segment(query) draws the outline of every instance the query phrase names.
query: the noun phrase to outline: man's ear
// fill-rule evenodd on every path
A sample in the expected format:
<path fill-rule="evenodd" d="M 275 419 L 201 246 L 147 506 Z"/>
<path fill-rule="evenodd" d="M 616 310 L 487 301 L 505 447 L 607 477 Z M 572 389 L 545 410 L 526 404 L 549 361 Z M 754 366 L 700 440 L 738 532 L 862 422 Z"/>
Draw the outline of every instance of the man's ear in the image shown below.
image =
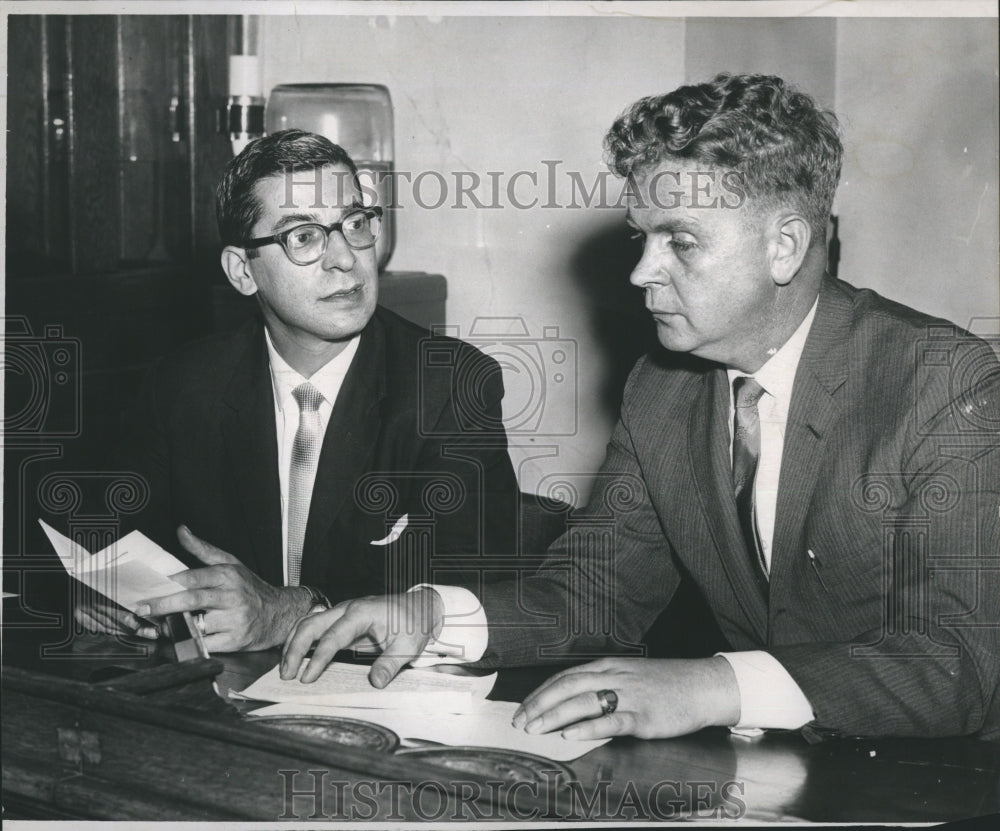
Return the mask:
<path fill-rule="evenodd" d="M 237 291 L 246 296 L 250 296 L 256 293 L 258 288 L 249 268 L 247 250 L 230 245 L 224 248 L 221 254 L 221 263 L 229 282 Z"/>
<path fill-rule="evenodd" d="M 776 218 L 772 230 L 772 238 L 769 250 L 772 278 L 776 284 L 781 286 L 788 285 L 801 268 L 812 241 L 812 230 L 808 221 L 800 214 L 786 214 Z"/>

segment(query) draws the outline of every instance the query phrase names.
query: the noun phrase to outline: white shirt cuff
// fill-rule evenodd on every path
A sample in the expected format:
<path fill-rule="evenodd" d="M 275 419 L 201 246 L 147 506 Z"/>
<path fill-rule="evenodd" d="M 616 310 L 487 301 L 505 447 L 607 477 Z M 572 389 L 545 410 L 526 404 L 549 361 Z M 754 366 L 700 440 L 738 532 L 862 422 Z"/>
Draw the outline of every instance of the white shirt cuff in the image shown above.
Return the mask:
<path fill-rule="evenodd" d="M 812 707 L 800 688 L 787 671 L 775 657 L 765 651 L 745 651 L 747 652 L 718 653 L 730 663 L 736 678 L 740 696 L 741 708 L 740 720 L 732 729 L 741 730 L 764 728 L 798 729 L 814 719 Z"/>
<path fill-rule="evenodd" d="M 486 616 L 478 598 L 470 591 L 461 587 L 426 584 L 418 584 L 407 591 L 413 591 L 419 588 L 431 588 L 441 597 L 444 613 L 444 622 L 438 637 L 430 640 L 425 647 L 423 653 L 410 663 L 412 667 L 423 667 L 439 664 L 458 664 L 474 662 L 484 655 L 488 641 L 488 632 Z"/>

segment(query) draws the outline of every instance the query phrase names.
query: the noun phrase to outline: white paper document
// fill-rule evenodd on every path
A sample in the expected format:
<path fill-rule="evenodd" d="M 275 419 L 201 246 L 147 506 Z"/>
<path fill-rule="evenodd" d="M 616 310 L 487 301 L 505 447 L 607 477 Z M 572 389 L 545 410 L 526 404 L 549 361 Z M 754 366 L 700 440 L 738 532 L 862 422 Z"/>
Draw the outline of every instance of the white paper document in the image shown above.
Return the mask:
<path fill-rule="evenodd" d="M 94 555 L 41 520 L 39 521 L 68 574 L 97 592 L 133 612 L 141 601 L 177 593 L 184 590 L 182 586 L 170 579 L 170 575 L 184 571 L 188 568 L 175 557 L 138 531 L 133 531 Z"/>
<path fill-rule="evenodd" d="M 296 702 L 271 705 L 255 711 L 250 715 L 316 715 L 349 718 L 376 723 L 391 730 L 403 739 L 415 739 L 455 746 L 489 747 L 528 753 L 559 761 L 573 760 L 611 740 L 565 740 L 559 732 L 547 734 L 531 735 L 511 726 L 511 720 L 518 704 L 514 702 L 482 701 L 478 710 L 472 713 L 454 714 L 406 709 L 366 709 L 338 706 L 320 706 Z"/>
<path fill-rule="evenodd" d="M 313 682 L 306 684 L 296 679 L 281 680 L 277 666 L 239 693 L 230 693 L 235 697 L 265 701 L 383 709 L 404 708 L 417 711 L 459 713 L 478 710 L 495 683 L 496 673 L 485 676 L 469 676 L 417 669 L 404 669 L 382 690 L 373 687 L 368 679 L 370 667 L 334 662 Z M 308 663 L 304 661 L 299 674 L 300 678 Z"/>

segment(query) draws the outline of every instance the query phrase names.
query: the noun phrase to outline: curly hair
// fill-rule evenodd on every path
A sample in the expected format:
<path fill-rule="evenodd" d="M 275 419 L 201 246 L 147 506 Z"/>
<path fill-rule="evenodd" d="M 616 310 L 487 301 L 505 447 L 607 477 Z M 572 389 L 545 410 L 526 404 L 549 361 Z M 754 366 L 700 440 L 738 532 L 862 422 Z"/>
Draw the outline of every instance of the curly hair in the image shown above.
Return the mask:
<path fill-rule="evenodd" d="M 734 75 L 723 73 L 706 83 L 683 86 L 667 94 L 642 98 L 620 115 L 605 137 L 608 164 L 616 174 L 625 178 L 666 160 L 688 160 L 738 172 L 747 196 L 765 206 L 792 204 L 806 216 L 815 231 L 824 235 L 840 174 L 843 152 L 836 116 L 819 108 L 810 96 L 798 91 L 778 77 L 762 75 Z"/>
<path fill-rule="evenodd" d="M 265 136 L 252 142 L 236 157 L 229 162 L 216 191 L 216 216 L 223 245 L 241 245 L 252 236 L 252 230 L 263 210 L 254 192 L 257 182 L 277 174 L 316 169 L 329 165 L 347 166 L 356 182 L 357 166 L 344 149 L 320 135 L 296 129 L 289 129 Z"/>

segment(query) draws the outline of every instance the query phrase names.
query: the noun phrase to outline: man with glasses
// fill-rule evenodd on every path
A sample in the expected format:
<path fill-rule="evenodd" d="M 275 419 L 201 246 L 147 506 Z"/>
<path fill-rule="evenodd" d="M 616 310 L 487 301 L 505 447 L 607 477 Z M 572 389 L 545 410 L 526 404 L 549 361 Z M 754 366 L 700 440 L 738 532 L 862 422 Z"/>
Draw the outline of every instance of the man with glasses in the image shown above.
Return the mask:
<path fill-rule="evenodd" d="M 262 320 L 194 345 L 158 365 L 130 419 L 119 465 L 142 474 L 150 485 L 150 503 L 134 517 L 134 526 L 171 551 L 179 540 L 194 568 L 175 577 L 186 590 L 150 601 L 139 615 L 80 610 L 78 617 L 99 628 L 122 628 L 154 637 L 149 621 L 176 612 L 194 612 L 210 651 L 261 649 L 282 643 L 296 620 L 311 609 L 355 597 L 404 589 L 416 582 L 467 579 L 478 555 L 511 553 L 517 490 L 501 419 L 502 378 L 498 363 L 459 340 L 433 336 L 378 305 L 378 276 L 374 246 L 380 229 L 381 208 L 364 206 L 355 164 L 341 148 L 317 135 L 291 129 L 255 141 L 230 163 L 217 190 L 217 215 L 224 248 L 220 261 L 231 285 L 243 295 L 256 297 Z"/>

